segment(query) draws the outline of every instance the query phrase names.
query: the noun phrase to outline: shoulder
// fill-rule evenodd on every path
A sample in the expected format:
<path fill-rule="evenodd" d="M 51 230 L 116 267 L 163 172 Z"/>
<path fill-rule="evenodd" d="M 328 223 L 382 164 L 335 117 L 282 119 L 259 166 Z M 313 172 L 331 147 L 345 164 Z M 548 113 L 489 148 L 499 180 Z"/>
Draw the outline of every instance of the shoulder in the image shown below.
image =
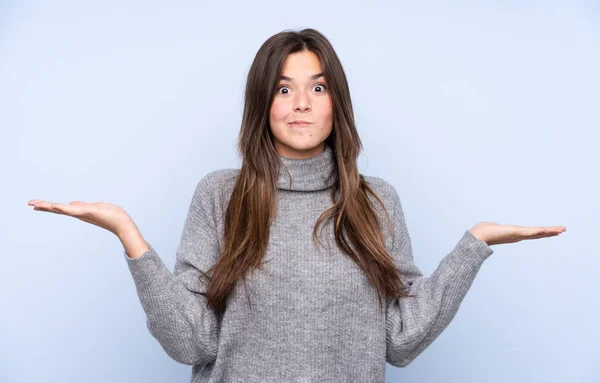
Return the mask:
<path fill-rule="evenodd" d="M 216 191 L 226 189 L 234 185 L 242 169 L 230 168 L 225 168 L 212 171 L 204 175 L 198 182 L 197 189 L 207 192 L 214 195 Z"/>
<path fill-rule="evenodd" d="M 374 176 L 362 175 L 363 178 L 366 182 L 382 201 L 387 206 L 392 207 L 399 202 L 399 196 L 397 191 L 395 187 L 391 183 L 387 181 L 382 178 Z"/>
<path fill-rule="evenodd" d="M 199 184 L 204 184 L 211 187 L 219 187 L 224 186 L 228 183 L 235 182 L 235 181 L 240 173 L 241 169 L 232 169 L 220 169 L 209 172 L 201 178 Z"/>
<path fill-rule="evenodd" d="M 404 222 L 404 216 L 398 192 L 392 183 L 385 180 L 379 177 L 363 175 L 364 180 L 382 202 L 387 212 L 394 223 L 394 225 L 398 225 L 398 222 Z M 368 198 L 372 201 L 374 209 L 381 218 L 385 221 L 385 215 L 380 205 L 373 196 L 368 193 Z M 385 231 L 386 241 L 391 238 L 393 242 L 394 232 L 393 230 L 390 232 Z M 387 246 L 391 246 L 391 242 L 386 242 Z"/>
<path fill-rule="evenodd" d="M 203 204 L 205 209 L 208 209 L 213 214 L 221 214 L 224 208 L 227 204 L 231 196 L 237 179 L 241 171 L 239 168 L 225 168 L 208 172 L 198 181 L 194 195 L 194 200 L 198 203 Z"/>

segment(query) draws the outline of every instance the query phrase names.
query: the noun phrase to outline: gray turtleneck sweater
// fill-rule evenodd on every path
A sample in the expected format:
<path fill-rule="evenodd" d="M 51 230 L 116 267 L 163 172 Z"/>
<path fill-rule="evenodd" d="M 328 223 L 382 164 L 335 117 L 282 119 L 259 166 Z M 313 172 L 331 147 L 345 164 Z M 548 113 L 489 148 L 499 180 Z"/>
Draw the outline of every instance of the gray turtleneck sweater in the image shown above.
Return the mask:
<path fill-rule="evenodd" d="M 325 247 L 313 248 L 312 231 L 319 215 L 331 205 L 330 190 L 336 176 L 332 150 L 328 146 L 313 158 L 297 160 L 280 157 L 291 174 L 291 184 L 285 169 L 280 171 L 278 180 L 279 202 L 277 216 L 270 230 L 270 240 L 265 256 L 264 270 L 255 270 L 246 283 L 251 307 L 242 282 L 238 284 L 224 314 L 220 316 L 206 306 L 206 285 L 199 275 L 215 263 L 220 253 L 224 212 L 240 169 L 220 169 L 205 175 L 198 183 L 190 205 L 176 257 L 174 272 L 170 272 L 152 246 L 139 258 L 133 259 L 124 254 L 147 318 L 148 329 L 170 357 L 181 363 L 192 365 L 192 382 L 282 383 L 287 382 L 384 382 L 386 362 L 394 366 L 406 366 L 434 341 L 452 320 L 483 262 L 494 252 L 490 247 L 467 231 L 430 276 L 424 276 L 414 263 L 410 240 L 398 194 L 393 186 L 380 178 L 365 176 L 389 211 L 394 223 L 394 231 L 385 231 L 386 246 L 396 263 L 407 276 L 403 280 L 417 297 L 387 300 L 381 313 L 376 291 L 360 268 L 336 247 L 330 222 L 320 238 Z"/>

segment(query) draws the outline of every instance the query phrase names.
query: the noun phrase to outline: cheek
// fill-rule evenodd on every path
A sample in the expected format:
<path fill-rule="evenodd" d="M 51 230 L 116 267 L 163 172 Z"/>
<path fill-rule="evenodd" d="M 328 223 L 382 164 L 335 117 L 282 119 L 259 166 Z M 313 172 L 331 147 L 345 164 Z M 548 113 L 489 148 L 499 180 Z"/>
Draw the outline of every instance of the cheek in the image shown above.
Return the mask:
<path fill-rule="evenodd" d="M 331 121 L 333 112 L 332 108 L 332 105 L 330 100 L 323 100 L 323 101 L 319 106 L 319 113 L 322 118 L 327 121 Z"/>
<path fill-rule="evenodd" d="M 287 109 L 284 103 L 274 101 L 272 105 L 270 111 L 270 119 L 272 123 L 276 123 L 282 121 L 285 117 L 287 113 Z"/>

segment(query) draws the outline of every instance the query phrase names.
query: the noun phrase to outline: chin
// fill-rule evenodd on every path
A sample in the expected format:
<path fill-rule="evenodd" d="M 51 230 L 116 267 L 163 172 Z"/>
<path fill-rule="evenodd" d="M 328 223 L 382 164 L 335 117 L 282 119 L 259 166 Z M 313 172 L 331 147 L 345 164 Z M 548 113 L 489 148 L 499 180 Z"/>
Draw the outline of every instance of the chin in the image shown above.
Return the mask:
<path fill-rule="evenodd" d="M 313 143 L 298 143 L 286 144 L 287 147 L 294 150 L 305 151 L 314 150 L 321 146 L 323 142 L 315 142 Z"/>
<path fill-rule="evenodd" d="M 279 146 L 278 152 L 285 157 L 292 158 L 309 157 L 317 153 L 313 153 L 324 145 L 324 140 L 316 141 L 311 140 L 310 142 L 306 141 L 302 142 L 296 141 L 293 142 L 285 141 L 280 142 L 276 147 Z"/>

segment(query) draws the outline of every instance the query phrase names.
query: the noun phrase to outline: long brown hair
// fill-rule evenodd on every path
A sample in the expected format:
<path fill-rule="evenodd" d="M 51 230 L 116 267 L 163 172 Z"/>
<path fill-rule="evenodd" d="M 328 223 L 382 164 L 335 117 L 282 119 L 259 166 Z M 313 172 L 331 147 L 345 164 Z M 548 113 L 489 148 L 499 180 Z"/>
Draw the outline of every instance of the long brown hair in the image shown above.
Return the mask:
<path fill-rule="evenodd" d="M 366 274 L 378 293 L 381 310 L 383 296 L 390 298 L 410 296 L 400 278 L 401 272 L 386 249 L 380 220 L 367 193 L 373 196 L 384 209 L 388 224 L 393 225 L 383 203 L 358 171 L 357 158 L 363 147 L 356 128 L 348 84 L 341 62 L 327 38 L 319 32 L 309 28 L 298 32 L 286 30 L 272 36 L 260 47 L 249 70 L 245 92 L 245 102 L 240 132 L 238 138 L 238 150 L 242 158 L 242 166 L 228 203 L 225 215 L 222 251 L 219 258 L 206 274 L 212 272 L 206 293 L 207 305 L 221 314 L 225 311 L 227 299 L 233 292 L 237 281 L 244 280 L 248 272 L 261 266 L 269 238 L 269 229 L 277 212 L 278 196 L 277 184 L 280 164 L 269 125 L 270 109 L 285 61 L 289 54 L 306 50 L 311 51 L 319 57 L 332 100 L 333 116 L 333 130 L 325 142 L 332 150 L 338 177 L 331 189 L 332 206 L 322 213 L 313 229 L 313 242 L 318 241 L 317 228 L 327 220 L 334 219 L 335 241 L 341 251 L 351 258 Z"/>

